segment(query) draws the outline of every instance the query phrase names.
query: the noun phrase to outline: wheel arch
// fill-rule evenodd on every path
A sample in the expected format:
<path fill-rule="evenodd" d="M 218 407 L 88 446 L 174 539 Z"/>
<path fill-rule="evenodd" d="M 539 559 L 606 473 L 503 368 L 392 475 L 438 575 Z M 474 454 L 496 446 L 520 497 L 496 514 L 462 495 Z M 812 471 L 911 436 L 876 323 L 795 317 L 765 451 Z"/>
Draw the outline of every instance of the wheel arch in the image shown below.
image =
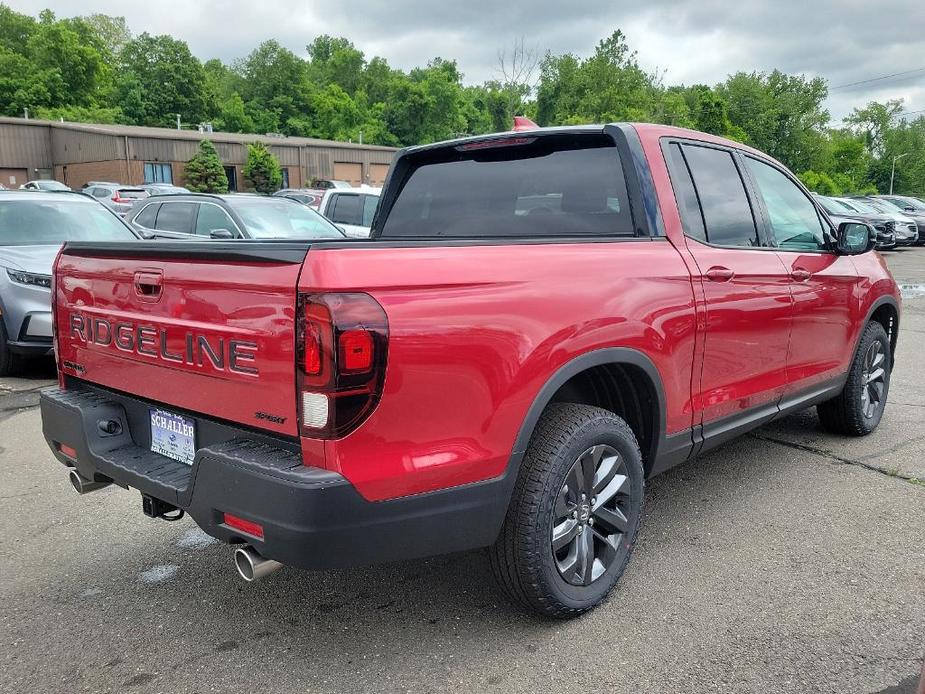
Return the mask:
<path fill-rule="evenodd" d="M 522 423 L 516 438 L 511 461 L 515 466 L 519 465 L 527 449 L 540 417 L 551 402 L 583 402 L 606 407 L 626 419 L 639 440 L 646 474 L 652 470 L 665 437 L 666 425 L 666 406 L 664 389 L 659 371 L 647 355 L 635 349 L 623 347 L 614 347 L 595 350 L 576 357 L 559 368 L 546 382 L 535 397 Z M 623 385 L 645 389 L 635 393 L 633 405 L 638 405 L 641 397 L 645 398 L 645 407 L 631 417 L 604 404 Z M 580 390 L 583 379 L 591 382 L 593 401 L 588 403 L 586 399 L 573 399 L 575 391 L 568 391 L 570 386 Z M 609 373 L 620 373 L 633 380 L 632 384 L 623 383 L 614 375 L 608 383 L 605 374 Z"/>
<path fill-rule="evenodd" d="M 896 299 L 890 295 L 884 295 L 875 300 L 868 309 L 864 326 L 873 321 L 880 323 L 884 328 L 890 340 L 891 364 L 893 363 L 898 336 L 900 315 L 899 305 Z M 863 326 L 856 340 L 855 354 L 863 336 Z"/>

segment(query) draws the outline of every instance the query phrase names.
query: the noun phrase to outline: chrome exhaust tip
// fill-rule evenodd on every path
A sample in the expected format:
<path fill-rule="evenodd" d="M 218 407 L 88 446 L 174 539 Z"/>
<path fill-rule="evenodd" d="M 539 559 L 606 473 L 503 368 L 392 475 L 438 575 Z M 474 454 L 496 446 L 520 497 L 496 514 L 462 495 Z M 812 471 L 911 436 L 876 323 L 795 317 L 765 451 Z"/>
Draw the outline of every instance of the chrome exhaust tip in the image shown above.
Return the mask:
<path fill-rule="evenodd" d="M 252 582 L 264 577 L 284 567 L 280 562 L 262 557 L 253 547 L 247 546 L 235 550 L 234 555 L 235 565 L 240 576 L 247 582 Z"/>
<path fill-rule="evenodd" d="M 71 468 L 68 474 L 69 480 L 73 488 L 80 494 L 86 494 L 106 487 L 110 485 L 111 481 L 103 482 L 98 482 L 87 479 L 81 476 L 75 468 Z"/>

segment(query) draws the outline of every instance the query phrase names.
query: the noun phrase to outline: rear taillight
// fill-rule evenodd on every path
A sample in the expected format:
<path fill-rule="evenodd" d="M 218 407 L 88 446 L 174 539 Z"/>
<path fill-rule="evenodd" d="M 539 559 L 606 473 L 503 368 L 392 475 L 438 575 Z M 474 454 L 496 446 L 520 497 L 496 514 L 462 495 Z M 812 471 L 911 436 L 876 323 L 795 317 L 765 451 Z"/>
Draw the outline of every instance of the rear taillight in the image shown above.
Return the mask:
<path fill-rule="evenodd" d="M 372 411 L 378 402 L 384 382 L 388 342 L 388 327 L 386 313 L 370 295 L 359 293 L 300 294 L 298 302 L 297 354 L 299 423 L 302 435 L 315 438 L 340 438 L 356 428 Z"/>

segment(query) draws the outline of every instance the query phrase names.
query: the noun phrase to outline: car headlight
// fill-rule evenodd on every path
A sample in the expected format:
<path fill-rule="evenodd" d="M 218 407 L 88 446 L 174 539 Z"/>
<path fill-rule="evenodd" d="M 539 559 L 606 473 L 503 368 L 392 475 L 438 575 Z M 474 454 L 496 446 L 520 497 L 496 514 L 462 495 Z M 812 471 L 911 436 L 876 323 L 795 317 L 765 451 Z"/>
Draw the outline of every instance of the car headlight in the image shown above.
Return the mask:
<path fill-rule="evenodd" d="M 10 279 L 15 282 L 20 284 L 50 288 L 51 284 L 51 276 L 42 274 L 31 273 L 8 268 L 7 273 Z"/>

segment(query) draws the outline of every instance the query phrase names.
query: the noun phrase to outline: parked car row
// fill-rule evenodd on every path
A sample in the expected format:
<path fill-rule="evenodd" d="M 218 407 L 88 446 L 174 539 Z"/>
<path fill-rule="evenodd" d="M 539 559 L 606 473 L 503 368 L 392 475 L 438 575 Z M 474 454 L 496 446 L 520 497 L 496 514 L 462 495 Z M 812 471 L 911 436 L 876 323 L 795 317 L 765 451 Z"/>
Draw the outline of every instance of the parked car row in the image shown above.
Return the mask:
<path fill-rule="evenodd" d="M 862 196 L 840 197 L 816 195 L 816 199 L 836 224 L 845 221 L 862 221 L 870 225 L 876 232 L 877 250 L 888 250 L 901 246 L 925 245 L 925 204 L 915 198 L 907 198 L 923 206 L 917 209 L 911 202 L 901 208 L 887 196 Z"/>

